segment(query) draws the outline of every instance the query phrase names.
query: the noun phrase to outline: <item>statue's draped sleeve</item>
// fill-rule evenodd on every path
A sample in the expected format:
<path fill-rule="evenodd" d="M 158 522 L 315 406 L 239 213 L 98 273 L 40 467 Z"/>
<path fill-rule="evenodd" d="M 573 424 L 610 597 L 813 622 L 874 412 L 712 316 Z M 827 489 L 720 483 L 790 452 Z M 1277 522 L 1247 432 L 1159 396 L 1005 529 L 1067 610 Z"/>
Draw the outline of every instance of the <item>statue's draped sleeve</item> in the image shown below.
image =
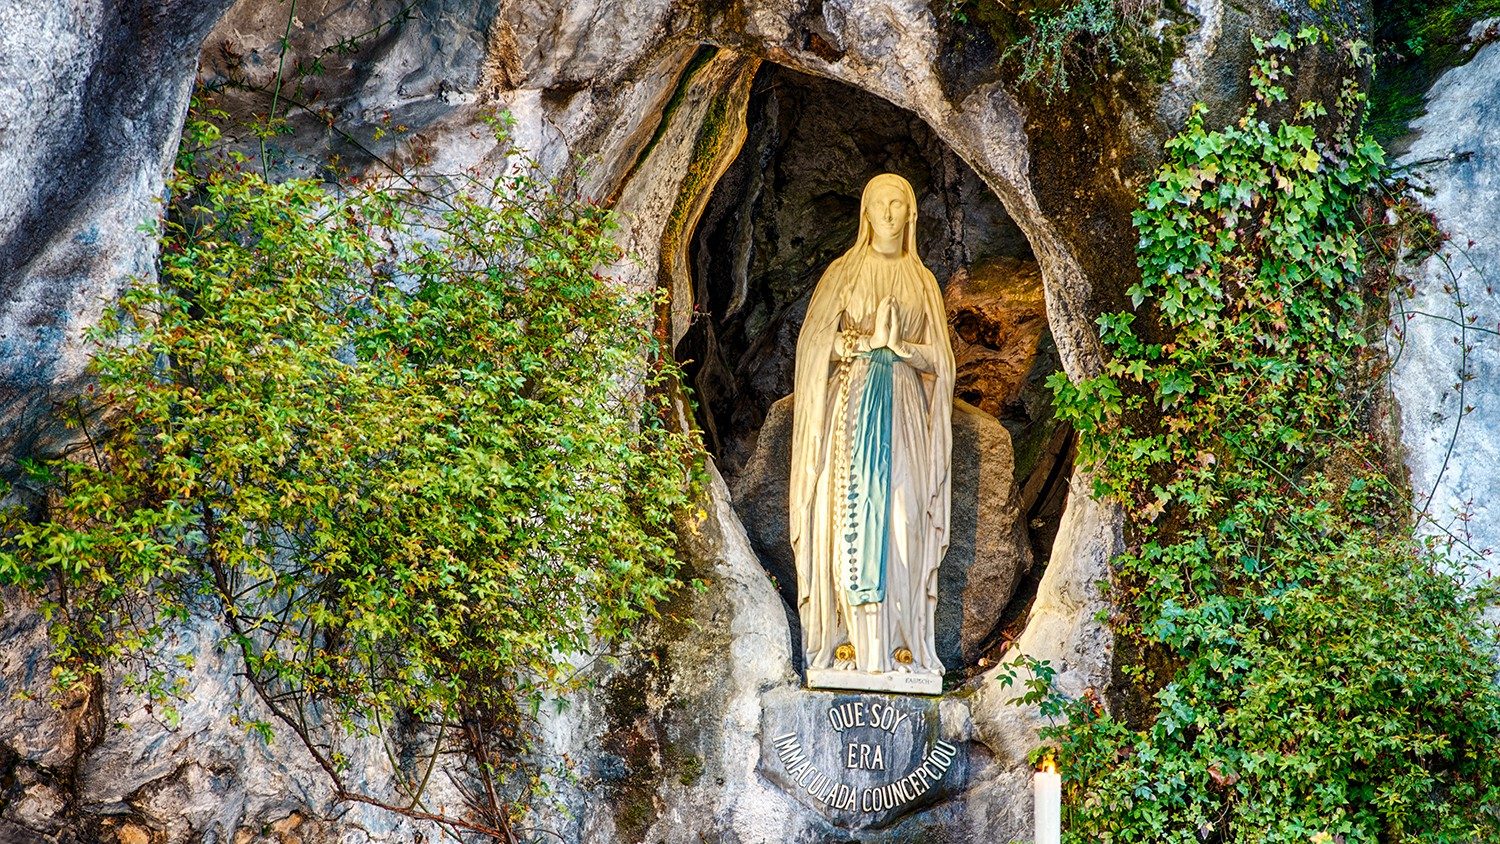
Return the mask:
<path fill-rule="evenodd" d="M 839 341 L 841 312 L 840 297 L 851 261 L 847 255 L 832 262 L 816 286 L 798 337 L 794 375 L 794 434 L 792 442 L 789 506 L 790 536 L 798 566 L 799 596 L 811 595 L 811 564 L 814 556 L 808 546 L 812 539 L 812 524 L 815 486 L 825 459 L 828 444 L 825 440 L 828 386 L 836 345 Z"/>
<path fill-rule="evenodd" d="M 928 482 L 928 515 L 931 520 L 935 546 L 934 569 L 941 561 L 949 544 L 951 497 L 950 473 L 952 428 L 951 421 L 956 368 L 954 355 L 946 333 L 948 329 L 945 304 L 940 290 L 932 273 L 923 266 L 922 273 L 927 328 L 930 333 L 926 340 L 934 351 L 933 370 L 933 389 L 929 393 L 928 432 L 933 451 Z M 935 580 L 929 587 L 935 589 Z"/>

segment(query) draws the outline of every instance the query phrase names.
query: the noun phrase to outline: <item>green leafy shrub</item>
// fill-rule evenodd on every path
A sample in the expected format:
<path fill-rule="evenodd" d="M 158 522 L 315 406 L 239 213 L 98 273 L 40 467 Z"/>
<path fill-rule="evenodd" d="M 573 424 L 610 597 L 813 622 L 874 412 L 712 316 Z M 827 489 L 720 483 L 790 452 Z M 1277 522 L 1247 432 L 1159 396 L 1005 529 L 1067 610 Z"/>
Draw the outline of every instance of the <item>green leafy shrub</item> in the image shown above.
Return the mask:
<path fill-rule="evenodd" d="M 29 485 L 45 497 L 40 512 L 9 511 L 0 527 L 0 580 L 35 592 L 52 625 L 58 687 L 83 682 L 112 661 L 146 662 L 135 677 L 169 714 L 173 696 L 192 693 L 151 656 L 173 623 L 203 612 L 220 621 L 262 700 L 337 779 L 347 761 L 339 736 L 373 731 L 398 716 L 437 731 L 437 754 L 459 747 L 488 778 L 501 780 L 525 751 L 521 718 L 578 682 L 577 656 L 628 638 L 678 583 L 672 520 L 692 497 L 700 453 L 696 438 L 667 425 L 677 371 L 653 337 L 653 297 L 631 293 L 598 271 L 619 257 L 607 210 L 564 197 L 524 167 L 497 181 L 440 192 L 374 185 L 337 192 L 306 180 L 274 184 L 189 148 L 174 183 L 175 206 L 164 227 L 159 281 L 134 284 L 96 332 L 95 386 L 76 408 L 82 447 L 63 458 L 33 466 Z M 492 792 L 478 830 L 504 828 L 509 810 Z M 415 781 L 405 808 L 421 806 Z M 189 127 L 212 141 L 211 125 Z"/>
<path fill-rule="evenodd" d="M 1382 152 L 1358 127 L 1363 98 L 1352 73 L 1333 102 L 1289 108 L 1281 82 L 1290 52 L 1325 39 L 1316 30 L 1265 42 L 1251 78 L 1257 99 L 1234 125 L 1210 130 L 1199 110 L 1167 148 L 1165 161 L 1135 214 L 1141 281 L 1130 290 L 1136 312 L 1105 314 L 1098 320 L 1107 356 L 1101 375 L 1073 384 L 1059 375 L 1052 380 L 1061 414 L 1079 428 L 1081 461 L 1093 471 L 1097 493 L 1126 507 L 1128 551 L 1115 561 L 1113 626 L 1158 668 L 1126 667 L 1150 700 L 1146 712 L 1109 714 L 1094 700 L 1050 703 L 1066 720 L 1044 733 L 1056 742 L 1070 803 L 1069 840 L 1095 842 L 1459 842 L 1494 840 L 1500 833 L 1500 694 L 1494 685 L 1493 632 L 1480 616 L 1493 594 L 1486 588 L 1468 588 L 1453 554 L 1413 538 L 1409 502 L 1393 479 L 1370 418 L 1381 364 L 1365 334 L 1383 328 L 1381 291 L 1366 286 L 1360 215 L 1382 180 Z"/>
<path fill-rule="evenodd" d="M 1097 76 L 1110 67 L 1127 67 L 1132 75 L 1159 82 L 1177 49 L 1179 26 L 1166 25 L 1159 36 L 1149 30 L 1163 4 L 1158 0 L 1063 0 L 1023 4 L 1018 7 L 994 0 L 949 0 L 949 11 L 959 22 L 983 25 L 1004 48 L 1004 58 L 1019 60 L 1019 83 L 1042 92 L 1047 99 L 1070 90 L 1080 74 Z"/>
<path fill-rule="evenodd" d="M 1011 48 L 1019 54 L 1022 62 L 1021 82 L 1034 84 L 1049 92 L 1065 92 L 1070 89 L 1069 68 L 1077 65 L 1082 55 L 1091 54 L 1119 64 L 1133 48 L 1133 42 L 1143 37 L 1140 31 L 1153 4 L 1118 0 L 1079 0 L 1053 8 L 1035 8 L 1026 17 L 1031 30 Z"/>

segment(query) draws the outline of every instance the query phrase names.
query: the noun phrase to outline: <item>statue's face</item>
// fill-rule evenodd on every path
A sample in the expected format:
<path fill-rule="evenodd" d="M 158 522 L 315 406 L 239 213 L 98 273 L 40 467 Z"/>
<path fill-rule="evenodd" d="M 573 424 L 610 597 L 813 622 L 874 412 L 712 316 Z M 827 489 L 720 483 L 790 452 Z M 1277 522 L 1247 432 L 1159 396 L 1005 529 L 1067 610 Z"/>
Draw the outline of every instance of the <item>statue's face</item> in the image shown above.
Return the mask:
<path fill-rule="evenodd" d="M 892 185 L 883 185 L 876 188 L 866 202 L 865 215 L 875 233 L 883 239 L 887 239 L 900 235 L 905 227 L 910 211 L 904 190 Z"/>

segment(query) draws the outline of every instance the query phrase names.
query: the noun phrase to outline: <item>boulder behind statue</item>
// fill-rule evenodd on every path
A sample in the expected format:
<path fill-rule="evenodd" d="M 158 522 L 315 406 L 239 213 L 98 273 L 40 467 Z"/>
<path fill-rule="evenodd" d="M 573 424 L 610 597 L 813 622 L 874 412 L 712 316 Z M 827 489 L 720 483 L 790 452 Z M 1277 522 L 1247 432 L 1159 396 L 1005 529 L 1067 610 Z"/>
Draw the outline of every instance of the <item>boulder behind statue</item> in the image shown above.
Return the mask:
<path fill-rule="evenodd" d="M 939 656 L 951 676 L 974 664 L 992 641 L 1005 607 L 1033 562 L 1015 487 L 1010 435 L 994 417 L 958 399 L 953 407 L 952 494 L 949 549 L 939 568 L 936 645 Z M 754 452 L 743 471 L 731 483 L 733 503 L 755 551 L 789 608 L 796 608 L 796 566 L 789 538 L 788 489 L 794 397 L 786 396 L 773 404 L 757 437 Z M 801 641 L 796 612 L 790 612 L 793 642 Z"/>

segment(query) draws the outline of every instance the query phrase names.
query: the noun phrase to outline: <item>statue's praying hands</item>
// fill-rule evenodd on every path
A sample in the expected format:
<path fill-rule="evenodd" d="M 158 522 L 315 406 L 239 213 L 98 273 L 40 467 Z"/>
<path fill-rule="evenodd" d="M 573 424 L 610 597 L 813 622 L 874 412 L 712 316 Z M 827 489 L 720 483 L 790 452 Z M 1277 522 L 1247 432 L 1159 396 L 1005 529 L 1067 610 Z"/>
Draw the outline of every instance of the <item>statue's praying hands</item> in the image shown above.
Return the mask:
<path fill-rule="evenodd" d="M 910 353 L 902 339 L 900 307 L 894 296 L 887 296 L 879 303 L 874 321 L 875 327 L 870 343 L 870 349 L 888 347 L 899 356 L 903 358 L 909 357 Z"/>

